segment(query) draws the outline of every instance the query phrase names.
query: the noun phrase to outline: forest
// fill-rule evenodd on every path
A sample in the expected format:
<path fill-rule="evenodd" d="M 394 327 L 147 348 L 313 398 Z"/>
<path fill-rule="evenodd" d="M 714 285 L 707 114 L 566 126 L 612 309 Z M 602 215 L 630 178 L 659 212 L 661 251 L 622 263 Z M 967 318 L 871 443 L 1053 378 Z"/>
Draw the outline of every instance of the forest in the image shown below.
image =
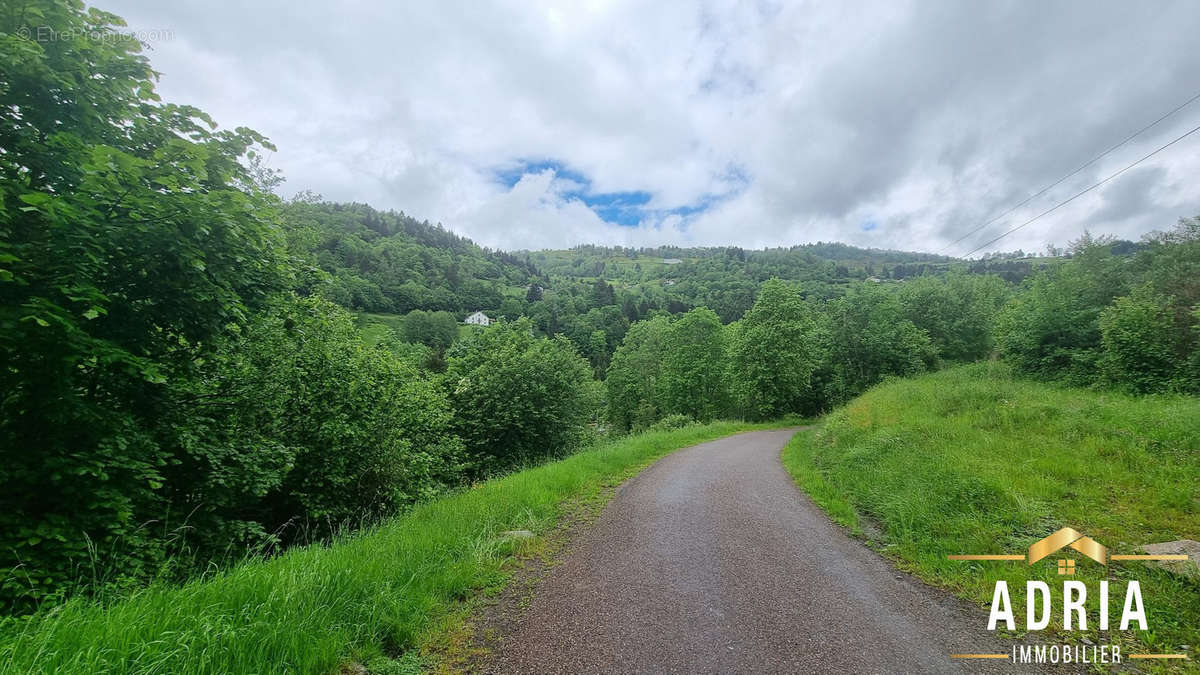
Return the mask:
<path fill-rule="evenodd" d="M 76 594 L 111 599 L 152 581 L 181 581 L 249 555 L 266 555 L 376 522 L 439 494 L 578 450 L 600 437 L 721 419 L 763 420 L 824 412 L 887 379 L 984 359 L 1004 359 L 1025 377 L 1136 393 L 1200 393 L 1200 218 L 1185 219 L 1135 243 L 1087 235 L 1049 256 L 1006 255 L 977 261 L 821 243 L 755 251 L 733 247 L 633 249 L 583 246 L 566 251 L 495 252 L 438 225 L 360 204 L 337 204 L 306 193 L 285 201 L 274 194 L 279 178 L 260 161 L 272 144 L 252 129 L 220 127 L 200 109 L 161 101 L 149 62 L 135 41 L 87 39 L 120 25 L 118 17 L 74 4 L 34 2 L 41 20 L 80 37 L 36 43 L 1 25 L 0 149 L 0 602 L 9 614 L 27 614 Z M 475 309 L 500 321 L 482 330 L 458 325 Z"/>

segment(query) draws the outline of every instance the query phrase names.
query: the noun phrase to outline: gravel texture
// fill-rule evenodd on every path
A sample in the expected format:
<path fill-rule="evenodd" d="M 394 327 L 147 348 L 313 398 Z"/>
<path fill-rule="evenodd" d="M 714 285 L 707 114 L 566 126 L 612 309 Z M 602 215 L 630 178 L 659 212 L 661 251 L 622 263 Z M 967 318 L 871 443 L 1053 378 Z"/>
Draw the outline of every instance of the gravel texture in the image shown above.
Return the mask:
<path fill-rule="evenodd" d="M 780 450 L 796 429 L 739 434 L 671 454 L 625 484 L 595 524 L 580 536 L 565 559 L 539 585 L 530 604 L 504 638 L 487 670 L 502 673 L 956 672 L 995 669 L 1014 672 L 1011 662 L 950 660 L 949 653 L 1007 652 L 986 630 L 984 613 L 897 570 L 834 524 L 797 489 L 779 460 Z"/>

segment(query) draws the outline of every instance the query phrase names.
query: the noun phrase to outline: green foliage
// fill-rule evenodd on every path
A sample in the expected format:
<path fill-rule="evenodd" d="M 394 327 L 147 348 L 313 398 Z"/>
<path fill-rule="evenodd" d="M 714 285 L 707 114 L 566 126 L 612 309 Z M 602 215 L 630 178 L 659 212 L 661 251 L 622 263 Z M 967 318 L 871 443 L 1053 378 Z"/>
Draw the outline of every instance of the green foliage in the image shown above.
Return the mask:
<path fill-rule="evenodd" d="M 73 2 L 34 1 L 0 14 L 0 60 L 5 64 L 0 96 L 0 266 L 0 486 L 0 568 L 20 567 L 2 583 L 4 603 L 20 591 L 41 598 L 75 575 L 90 546 L 108 553 L 135 576 L 152 568 L 163 556 L 163 543 L 141 523 L 161 511 L 164 473 L 176 460 L 157 440 L 159 419 L 171 413 L 168 381 L 191 372 L 229 325 L 245 324 L 247 316 L 287 283 L 273 198 L 244 166 L 267 141 L 249 129 L 215 131 L 211 119 L 195 108 L 158 103 L 153 76 L 137 41 L 117 36 L 120 19 Z M 18 28 L 26 24 L 50 26 L 63 38 L 39 42 L 20 36 Z"/>
<path fill-rule="evenodd" d="M 726 422 L 620 439 L 576 454 L 564 460 L 485 482 L 471 489 L 430 501 L 364 532 L 325 544 L 297 547 L 270 560 L 252 560 L 180 586 L 156 584 L 108 607 L 80 598 L 21 621 L 10 621 L 0 632 L 0 673 L 274 673 L 279 672 L 324 673 L 348 670 L 354 660 L 370 662 L 401 649 L 411 661 L 423 637 L 467 595 L 503 585 L 514 548 L 498 534 L 504 530 L 527 529 L 539 534 L 550 531 L 566 513 L 564 501 L 595 500 L 606 486 L 613 486 L 669 451 L 757 427 Z"/>
<path fill-rule="evenodd" d="M 1060 378 L 1075 384 L 1114 383 L 1138 392 L 1200 389 L 1188 365 L 1200 346 L 1196 338 L 1194 312 L 1200 300 L 1200 219 L 1182 220 L 1173 231 L 1150 234 L 1131 258 L 1115 255 L 1116 241 L 1087 235 L 1072 244 L 1072 259 L 1033 278 L 1003 309 L 997 323 L 997 341 L 1003 355 L 1023 373 L 1045 378 Z"/>
<path fill-rule="evenodd" d="M 728 396 L 725 379 L 723 331 L 720 319 L 713 310 L 699 308 L 690 311 L 672 323 L 666 336 L 661 375 L 656 385 L 665 412 L 682 414 L 701 421 L 709 421 L 723 413 L 728 403 Z"/>
<path fill-rule="evenodd" d="M 990 601 L 996 579 L 1021 586 L 1031 575 L 1044 581 L 1059 580 L 1052 559 L 1031 567 L 1003 562 L 970 563 L 947 560 L 949 553 L 1003 554 L 1017 552 L 1062 527 L 1076 527 L 1119 553 L 1135 553 L 1138 545 L 1189 538 L 1200 529 L 1200 482 L 1200 400 L 1182 396 L 1137 397 L 1110 391 L 1089 391 L 1014 378 L 1006 364 L 990 361 L 880 385 L 828 416 L 815 433 L 797 435 L 784 451 L 783 462 L 807 493 L 841 523 L 864 532 L 924 580 L 948 587 L 982 606 Z M 1131 650 L 1130 635 L 1112 631 L 1088 636 L 1094 641 L 1122 641 L 1127 651 L 1173 652 L 1188 644 L 1195 659 L 1200 645 L 1200 606 L 1196 602 L 1197 583 L 1139 562 L 1102 566 L 1083 559 L 1077 573 L 1085 580 L 1135 578 L 1141 582 L 1151 630 L 1132 634 L 1144 649 Z M 1087 623 L 1096 626 L 1094 608 Z"/>
<path fill-rule="evenodd" d="M 1007 285 L 996 276 L 970 276 L 962 274 L 954 274 L 943 277 L 920 277 L 906 281 L 899 290 L 899 297 L 906 318 L 929 335 L 939 359 L 953 363 L 964 363 L 987 357 L 993 346 L 993 324 L 996 313 L 1010 294 Z"/>
<path fill-rule="evenodd" d="M 607 391 L 609 420 L 618 430 L 644 429 L 663 415 L 658 394 L 658 384 L 667 347 L 667 337 L 671 329 L 669 317 L 660 316 L 649 320 L 634 323 L 614 355 L 605 380 Z"/>
<path fill-rule="evenodd" d="M 321 291 L 323 277 L 287 258 L 277 199 L 266 190 L 277 180 L 259 169 L 257 149 L 272 147 L 250 129 L 220 130 L 200 110 L 160 103 L 139 44 L 116 33 L 120 19 L 73 2 L 33 2 L 0 14 L 0 58 L 5 64 L 0 105 L 0 392 L 0 603 L 21 612 L 65 589 L 117 590 L 271 542 L 326 533 L 342 523 L 372 518 L 458 483 L 462 444 L 449 430 L 450 410 L 443 391 L 412 369 L 410 357 L 364 347 L 348 316 L 324 302 L 292 299 L 285 290 Z M 35 41 L 18 34 L 20 25 L 48 25 L 60 39 Z"/>
<path fill-rule="evenodd" d="M 319 292 L 344 307 L 372 312 L 403 313 L 415 310 L 459 312 L 485 310 L 493 313 L 504 305 L 503 288 L 508 285 L 525 285 L 533 281 L 534 271 L 530 265 L 508 254 L 486 250 L 438 225 L 418 221 L 402 213 L 377 211 L 363 204 L 340 204 L 324 202 L 317 196 L 304 193 L 283 206 L 282 216 L 287 228 L 289 248 L 294 255 L 322 273 L 308 276 L 309 292 Z"/>
<path fill-rule="evenodd" d="M 473 474 L 480 475 L 503 471 L 525 464 L 564 454 L 577 447 L 584 436 L 586 423 L 590 421 L 589 394 L 584 384 L 592 377 L 587 363 L 568 340 L 560 336 L 548 339 L 535 337 L 529 319 L 513 322 L 499 322 L 455 344 L 448 353 L 447 384 L 455 414 L 455 424 L 471 455 Z"/>
<path fill-rule="evenodd" d="M 385 348 L 368 348 L 362 341 L 348 312 L 313 298 L 287 302 L 257 318 L 246 330 L 229 339 L 195 377 L 180 384 L 181 417 L 169 426 L 178 443 L 177 478 L 167 485 L 180 488 L 170 503 L 198 518 L 206 515 L 212 520 L 196 530 L 216 547 L 232 539 L 224 530 L 264 535 L 294 520 L 305 524 L 310 537 L 345 523 L 368 520 L 456 485 L 461 469 L 462 444 L 450 431 L 450 406 L 439 388 Z"/>
<path fill-rule="evenodd" d="M 813 375 L 826 356 L 826 342 L 814 308 L 806 302 L 798 289 L 778 280 L 770 280 L 763 285 L 753 306 L 739 322 L 733 324 L 728 346 L 730 386 L 736 409 L 752 419 L 773 419 L 787 414 L 816 412 L 809 407 L 815 398 Z"/>
<path fill-rule="evenodd" d="M 1102 353 L 1100 365 L 1107 380 L 1134 393 L 1145 393 L 1170 390 L 1180 385 L 1186 362 L 1181 360 L 1174 330 L 1173 299 L 1155 294 L 1149 286 L 1139 286 L 1131 295 L 1118 298 L 1101 312 L 1099 323 L 1102 335 Z"/>
<path fill-rule="evenodd" d="M 1127 286 L 1121 270 L 1122 260 L 1112 256 L 1104 242 L 1086 238 L 1074 245 L 1075 259 L 1037 276 L 1022 293 L 1017 294 L 1005 307 L 998 318 L 998 342 L 1002 351 L 1022 372 L 1045 377 L 1061 376 L 1075 383 L 1089 383 L 1095 374 L 1100 348 L 1099 314 L 1102 308 L 1126 291 Z"/>
<path fill-rule="evenodd" d="M 1172 297 L 1176 304 L 1177 318 L 1186 311 L 1180 312 L 1178 308 L 1194 308 L 1200 305 L 1200 216 L 1179 220 L 1173 229 L 1149 234 L 1145 237 L 1141 248 L 1132 259 L 1133 275 L 1144 282 L 1148 282 L 1160 294 Z"/>
<path fill-rule="evenodd" d="M 865 390 L 890 375 L 902 376 L 920 373 L 933 364 L 937 355 L 928 335 L 904 316 L 904 309 L 896 295 L 877 285 L 867 283 L 850 288 L 844 297 L 830 303 L 827 317 L 831 382 L 828 397 L 836 403 Z"/>
<path fill-rule="evenodd" d="M 665 431 L 684 428 L 698 423 L 694 419 L 686 415 L 677 413 L 673 413 L 662 418 L 649 426 L 648 431 L 654 432 Z"/>
<path fill-rule="evenodd" d="M 402 327 L 402 339 L 407 342 L 423 344 L 434 349 L 443 351 L 451 345 L 458 336 L 458 322 L 453 314 L 443 311 L 426 312 L 421 310 L 414 310 L 404 316 Z"/>

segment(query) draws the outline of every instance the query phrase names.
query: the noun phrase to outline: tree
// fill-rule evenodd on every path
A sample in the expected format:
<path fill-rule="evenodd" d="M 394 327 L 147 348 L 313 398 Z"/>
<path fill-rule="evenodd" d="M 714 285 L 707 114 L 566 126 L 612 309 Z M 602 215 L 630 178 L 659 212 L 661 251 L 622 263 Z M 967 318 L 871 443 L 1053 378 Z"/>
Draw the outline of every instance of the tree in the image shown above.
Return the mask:
<path fill-rule="evenodd" d="M 904 316 L 929 335 L 940 359 L 951 362 L 968 362 L 986 357 L 992 348 L 992 326 L 995 315 L 1009 295 L 1006 286 L 998 277 L 954 274 L 944 278 L 922 277 L 909 280 L 899 289 L 899 298 L 904 310 Z"/>
<path fill-rule="evenodd" d="M 159 420 L 170 415 L 167 380 L 190 373 L 230 326 L 245 325 L 248 316 L 287 284 L 275 199 L 244 166 L 267 141 L 249 129 L 217 130 L 209 117 L 195 108 L 160 103 L 154 91 L 154 77 L 137 41 L 118 35 L 121 19 L 78 2 L 31 1 L 18 10 L 0 12 L 0 60 L 5 64 L 0 96 L 0 268 L 0 533 L 0 568 L 22 564 L 26 576 L 5 586 L 6 593 L 44 594 L 71 577 L 91 544 L 106 551 L 122 543 L 116 566 L 144 570 L 161 558 L 162 548 L 140 524 L 163 513 L 163 469 L 178 460 L 157 440 Z M 18 28 L 31 17 L 56 31 L 57 40 L 37 41 L 21 37 Z"/>
<path fill-rule="evenodd" d="M 928 335 L 904 317 L 902 306 L 894 293 L 875 284 L 867 283 L 850 288 L 843 298 L 830 303 L 828 314 L 828 346 L 834 384 L 829 396 L 836 401 L 843 400 L 859 393 L 890 375 L 909 375 L 921 372 L 933 364 L 936 354 Z"/>
<path fill-rule="evenodd" d="M 1101 349 L 1100 312 L 1115 299 L 1128 292 L 1129 270 L 1122 260 L 1112 256 L 1105 240 L 1097 240 L 1086 235 L 1072 244 L 1070 260 L 1040 273 L 1031 279 L 1023 290 L 1012 298 L 998 315 L 996 334 L 1001 353 L 1023 373 L 1045 377 L 1061 377 L 1075 383 L 1086 384 L 1095 380 Z"/>
<path fill-rule="evenodd" d="M 458 331 L 458 322 L 454 315 L 446 311 L 426 312 L 419 310 L 414 310 L 404 316 L 402 340 L 409 342 L 423 344 L 435 350 L 441 351 L 449 347 L 457 337 Z"/>
<path fill-rule="evenodd" d="M 615 291 L 612 285 L 608 283 L 603 279 L 599 278 L 593 283 L 592 302 L 593 307 L 602 307 L 616 304 L 615 295 Z"/>
<path fill-rule="evenodd" d="M 176 461 L 166 469 L 165 493 L 175 510 L 189 515 L 189 540 L 203 552 L 220 551 L 234 543 L 254 546 L 286 539 L 285 524 L 306 522 L 307 536 L 318 536 L 341 524 L 366 522 L 457 484 L 462 470 L 462 442 L 451 432 L 450 406 L 442 390 L 384 347 L 366 348 L 350 314 L 322 300 L 286 298 L 219 342 L 210 358 L 190 377 L 171 382 L 172 414 L 161 434 Z"/>
<path fill-rule="evenodd" d="M 622 315 L 630 322 L 634 322 L 640 319 L 641 317 L 637 306 L 632 295 L 626 295 L 622 303 Z"/>
<path fill-rule="evenodd" d="M 607 335 L 604 330 L 596 329 L 589 334 L 587 353 L 590 362 L 598 379 L 604 373 L 608 366 L 610 358 L 609 356 Z"/>
<path fill-rule="evenodd" d="M 706 308 L 697 308 L 686 313 L 673 323 L 668 334 L 659 387 L 664 412 L 684 414 L 701 421 L 711 420 L 725 412 L 728 398 L 725 379 L 723 332 L 720 319 L 713 311 Z"/>
<path fill-rule="evenodd" d="M 632 324 L 622 343 L 615 352 L 606 374 L 605 382 L 608 398 L 608 412 L 610 421 L 619 430 L 644 429 L 663 416 L 658 395 L 658 383 L 667 346 L 668 336 L 671 330 L 669 318 L 664 315 Z"/>
<path fill-rule="evenodd" d="M 738 410 L 752 419 L 768 419 L 790 413 L 809 413 L 813 395 L 813 374 L 824 358 L 824 346 L 814 312 L 798 290 L 776 279 L 765 282 L 753 306 L 739 322 L 733 324 L 729 342 L 729 370 L 730 388 Z"/>
<path fill-rule="evenodd" d="M 504 471 L 529 462 L 561 455 L 577 447 L 583 437 L 590 412 L 588 408 L 590 368 L 569 340 L 560 336 L 548 339 L 534 337 L 530 320 L 522 319 L 515 322 L 499 322 L 455 344 L 448 353 L 447 382 L 454 411 L 456 428 L 466 443 L 471 457 L 473 474 L 477 476 Z"/>
<path fill-rule="evenodd" d="M 526 296 L 526 301 L 530 303 L 541 301 L 543 297 L 543 290 L 541 286 L 535 283 L 529 284 Z"/>

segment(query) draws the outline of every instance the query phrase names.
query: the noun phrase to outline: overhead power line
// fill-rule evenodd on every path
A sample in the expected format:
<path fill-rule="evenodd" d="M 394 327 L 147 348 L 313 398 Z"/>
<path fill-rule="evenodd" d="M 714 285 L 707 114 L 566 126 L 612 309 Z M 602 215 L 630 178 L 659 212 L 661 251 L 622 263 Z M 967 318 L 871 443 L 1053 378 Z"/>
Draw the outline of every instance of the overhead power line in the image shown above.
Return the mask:
<path fill-rule="evenodd" d="M 1015 227 L 968 252 L 961 257 L 965 258 L 978 251 L 1021 229 L 1083 195 L 1101 186 L 1169 147 L 1200 130 L 1200 126 L 1197 126 L 1125 167 L 1052 207 L 1044 211 Z"/>
<path fill-rule="evenodd" d="M 937 254 L 941 254 L 953 247 L 961 241 L 1010 214 L 1031 201 L 1042 195 L 1119 148 L 1125 145 L 1138 136 L 1152 128 L 1200 98 L 1199 92 L 1186 101 L 1174 108 L 1106 150 L 1057 180 L 1041 189 L 1005 211 L 964 234 L 937 252 Z"/>

